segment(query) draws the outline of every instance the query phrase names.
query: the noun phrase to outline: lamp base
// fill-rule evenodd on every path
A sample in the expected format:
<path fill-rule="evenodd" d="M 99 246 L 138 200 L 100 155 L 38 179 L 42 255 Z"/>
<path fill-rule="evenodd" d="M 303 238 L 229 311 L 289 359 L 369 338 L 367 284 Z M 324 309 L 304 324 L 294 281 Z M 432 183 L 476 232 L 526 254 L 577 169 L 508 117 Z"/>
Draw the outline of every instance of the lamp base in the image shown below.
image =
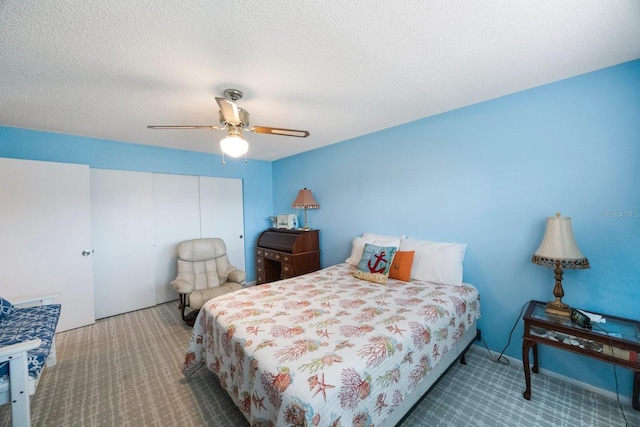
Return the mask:
<path fill-rule="evenodd" d="M 555 275 L 555 284 L 553 294 L 556 300 L 548 302 L 545 308 L 545 311 L 550 314 L 567 317 L 570 317 L 571 313 L 570 307 L 566 304 L 562 302 L 562 297 L 564 296 L 564 292 L 562 286 L 562 277 L 563 275 L 562 264 L 560 260 L 556 260 L 555 263 L 554 273 Z"/>
<path fill-rule="evenodd" d="M 307 208 L 304 208 L 304 227 L 302 229 L 306 231 L 310 229 L 308 225 L 308 219 L 307 212 Z"/>
<path fill-rule="evenodd" d="M 561 316 L 570 317 L 571 313 L 571 310 L 569 306 L 558 299 L 558 300 L 548 302 L 545 307 L 545 312 L 555 315 Z"/>

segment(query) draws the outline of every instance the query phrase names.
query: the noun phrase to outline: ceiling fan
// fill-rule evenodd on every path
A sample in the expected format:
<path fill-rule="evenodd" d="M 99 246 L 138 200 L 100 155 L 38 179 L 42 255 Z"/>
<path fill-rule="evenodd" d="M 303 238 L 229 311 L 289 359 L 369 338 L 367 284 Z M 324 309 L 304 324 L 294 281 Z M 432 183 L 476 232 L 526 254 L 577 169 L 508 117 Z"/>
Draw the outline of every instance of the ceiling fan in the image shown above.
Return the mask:
<path fill-rule="evenodd" d="M 257 133 L 306 138 L 310 133 L 305 130 L 286 129 L 262 126 L 249 126 L 249 113 L 245 110 L 237 106 L 236 101 L 242 98 L 243 94 L 240 90 L 234 89 L 226 89 L 224 92 L 224 98 L 218 97 L 215 98 L 219 106 L 219 118 L 220 126 L 206 125 L 150 125 L 146 128 L 153 129 L 190 129 L 227 130 L 228 134 L 221 142 L 221 148 L 224 154 L 234 157 L 238 157 L 246 153 L 248 149 L 248 144 L 242 135 L 242 130 L 247 130 Z"/>

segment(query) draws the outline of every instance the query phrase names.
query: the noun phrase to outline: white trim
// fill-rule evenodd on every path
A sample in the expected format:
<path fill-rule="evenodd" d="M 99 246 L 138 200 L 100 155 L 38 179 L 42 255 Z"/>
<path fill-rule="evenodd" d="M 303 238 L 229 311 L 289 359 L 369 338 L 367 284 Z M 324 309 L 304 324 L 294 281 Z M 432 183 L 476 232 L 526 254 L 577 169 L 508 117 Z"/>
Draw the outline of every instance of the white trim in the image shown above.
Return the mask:
<path fill-rule="evenodd" d="M 611 391 L 600 388 L 588 383 L 582 382 L 577 380 L 540 367 L 537 375 L 542 374 L 566 383 L 574 385 L 583 389 L 616 401 L 617 397 L 616 393 Z M 523 361 L 503 354 L 502 357 L 508 360 L 512 364 L 516 366 L 523 366 Z M 631 406 L 632 402 L 631 396 L 620 394 L 619 399 L 621 403 Z M 472 348 L 477 346 L 477 350 L 487 352 L 487 348 L 478 344 L 473 344 Z M 499 353 L 489 350 L 493 359 L 498 357 Z M 525 387 L 524 380 L 524 372 L 523 375 L 523 392 Z M 532 390 L 532 395 L 535 395 L 535 390 Z"/>
<path fill-rule="evenodd" d="M 255 280 L 253 281 L 247 282 L 243 282 L 242 285 L 243 288 L 251 287 L 256 285 L 257 281 Z"/>
<path fill-rule="evenodd" d="M 11 303 L 16 307 L 23 306 L 32 304 L 39 303 L 35 305 L 48 305 L 53 304 L 53 299 L 59 297 L 59 294 L 46 295 L 48 296 L 36 297 L 22 300 Z"/>

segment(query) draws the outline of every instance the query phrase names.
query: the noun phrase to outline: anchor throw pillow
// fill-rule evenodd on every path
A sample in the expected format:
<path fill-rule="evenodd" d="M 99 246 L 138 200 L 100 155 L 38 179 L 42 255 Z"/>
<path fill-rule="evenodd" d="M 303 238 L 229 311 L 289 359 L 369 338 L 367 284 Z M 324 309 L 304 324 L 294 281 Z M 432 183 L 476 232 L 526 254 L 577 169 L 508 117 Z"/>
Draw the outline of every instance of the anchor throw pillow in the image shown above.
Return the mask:
<path fill-rule="evenodd" d="M 393 246 L 378 246 L 368 243 L 366 243 L 363 249 L 362 257 L 354 273 L 354 277 L 376 283 L 386 284 L 393 259 L 398 248 Z"/>

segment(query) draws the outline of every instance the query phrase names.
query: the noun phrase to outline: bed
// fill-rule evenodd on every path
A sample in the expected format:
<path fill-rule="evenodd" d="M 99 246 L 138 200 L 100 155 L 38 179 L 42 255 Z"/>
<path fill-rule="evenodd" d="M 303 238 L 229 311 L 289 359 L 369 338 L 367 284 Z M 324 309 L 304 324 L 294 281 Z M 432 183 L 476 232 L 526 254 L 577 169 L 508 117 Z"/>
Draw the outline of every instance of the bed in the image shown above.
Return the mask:
<path fill-rule="evenodd" d="M 304 425 L 309 426 L 353 425 L 358 426 L 392 426 L 400 421 L 454 362 L 463 354 L 476 337 L 476 322 L 480 315 L 479 293 L 475 287 L 461 281 L 452 285 L 413 279 L 407 281 L 389 278 L 382 284 L 354 277 L 359 267 L 348 261 L 309 274 L 240 290 L 208 301 L 197 316 L 182 370 L 187 376 L 203 365 L 216 373 L 221 384 L 252 426 Z M 360 253 L 354 238 L 354 252 Z"/>

